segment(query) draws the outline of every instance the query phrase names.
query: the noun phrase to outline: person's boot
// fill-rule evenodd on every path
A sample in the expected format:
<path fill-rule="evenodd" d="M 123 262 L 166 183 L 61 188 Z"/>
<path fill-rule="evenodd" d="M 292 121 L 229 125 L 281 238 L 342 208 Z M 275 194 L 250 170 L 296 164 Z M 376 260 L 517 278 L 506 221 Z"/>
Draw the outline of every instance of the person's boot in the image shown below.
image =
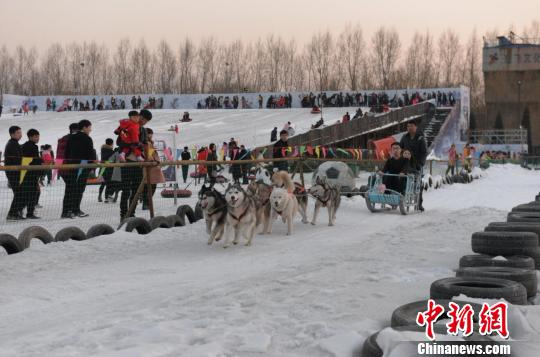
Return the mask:
<path fill-rule="evenodd" d="M 103 202 L 102 197 L 102 196 L 100 193 L 98 196 L 98 202 Z M 106 199 L 107 201 L 107 198 Z"/>

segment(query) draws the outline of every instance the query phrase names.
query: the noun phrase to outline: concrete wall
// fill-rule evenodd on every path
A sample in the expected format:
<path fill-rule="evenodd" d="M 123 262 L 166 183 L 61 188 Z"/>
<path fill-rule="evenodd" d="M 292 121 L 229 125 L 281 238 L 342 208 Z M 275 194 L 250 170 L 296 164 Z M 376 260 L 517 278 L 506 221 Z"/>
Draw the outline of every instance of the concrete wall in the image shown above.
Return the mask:
<path fill-rule="evenodd" d="M 529 152 L 534 153 L 540 153 L 540 70 L 533 70 L 531 71 L 512 71 L 484 72 L 485 86 L 486 116 L 486 120 L 477 123 L 478 129 L 494 129 L 497 116 L 500 114 L 503 125 L 503 129 L 517 129 L 521 125 L 524 112 L 528 107 L 530 116 L 531 147 Z M 521 86 L 518 85 L 518 81 L 521 81 Z"/>

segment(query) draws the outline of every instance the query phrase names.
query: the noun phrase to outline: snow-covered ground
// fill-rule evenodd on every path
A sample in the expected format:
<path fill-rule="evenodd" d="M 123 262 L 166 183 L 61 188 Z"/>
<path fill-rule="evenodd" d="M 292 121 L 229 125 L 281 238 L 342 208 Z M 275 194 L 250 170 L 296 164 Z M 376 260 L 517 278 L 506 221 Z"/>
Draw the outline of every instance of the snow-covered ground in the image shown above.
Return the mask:
<path fill-rule="evenodd" d="M 167 230 L 159 229 L 146 236 L 122 232 L 81 242 L 71 241 L 46 245 L 37 242 L 20 254 L 0 257 L 1 292 L 0 297 L 0 356 L 324 356 L 348 356 L 373 332 L 388 325 L 392 311 L 400 305 L 428 297 L 431 281 L 453 275 L 460 256 L 471 253 L 470 236 L 491 222 L 504 220 L 508 210 L 520 203 L 531 201 L 539 190 L 540 173 L 508 165 L 490 167 L 483 178 L 468 185 L 454 185 L 425 193 L 426 213 L 406 216 L 369 213 L 361 197 L 344 199 L 333 228 L 325 224 L 325 212 L 321 214 L 318 226 L 304 225 L 297 218 L 294 235 L 286 238 L 284 224 L 276 223 L 273 235 L 256 237 L 252 247 L 236 246 L 226 250 L 219 243 L 208 247 L 203 223 Z M 521 315 L 519 331 L 514 330 L 518 339 L 538 339 L 540 328 L 540 307 L 528 306 Z"/>
<path fill-rule="evenodd" d="M 190 110 L 190 115 L 193 121 L 188 123 L 180 123 L 178 119 L 182 118 L 183 110 L 164 109 L 162 110 L 151 110 L 154 118 L 147 126 L 157 132 L 166 132 L 173 125 L 179 125 L 178 147 L 197 145 L 202 146 L 214 142 L 220 147 L 223 142 L 233 137 L 248 147 L 270 143 L 270 132 L 275 126 L 279 130 L 289 121 L 294 125 L 297 134 L 307 131 L 321 117 L 310 113 L 310 109 L 263 109 L 229 110 L 225 109 L 207 110 Z M 0 121 L 0 132 L 7 142 L 9 138 L 8 129 L 12 124 L 22 127 L 24 133 L 31 128 L 39 129 L 41 136 L 40 144 L 51 144 L 55 148 L 58 139 L 67 133 L 69 124 L 84 119 L 90 120 L 93 124 L 93 131 L 91 135 L 97 149 L 101 146 L 108 137 L 114 138 L 113 132 L 118 126 L 118 121 L 127 117 L 128 110 L 120 111 L 65 112 L 60 113 L 52 112 L 39 112 L 25 116 L 13 116 L 13 114 L 2 114 Z M 345 113 L 349 112 L 352 118 L 358 108 L 324 108 L 324 116 L 325 124 L 332 124 L 340 120 Z M 26 141 L 25 134 L 22 141 Z"/>

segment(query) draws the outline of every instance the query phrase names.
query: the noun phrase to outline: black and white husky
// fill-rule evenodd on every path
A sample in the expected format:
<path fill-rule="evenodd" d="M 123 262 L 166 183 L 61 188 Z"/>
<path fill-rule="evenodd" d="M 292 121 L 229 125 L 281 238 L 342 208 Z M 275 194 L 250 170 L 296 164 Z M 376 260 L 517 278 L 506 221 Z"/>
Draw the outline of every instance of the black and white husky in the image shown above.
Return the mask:
<path fill-rule="evenodd" d="M 224 232 L 227 213 L 227 203 L 223 195 L 213 187 L 209 187 L 204 184 L 198 195 L 199 197 L 199 202 L 203 211 L 206 224 L 206 230 L 210 237 L 208 241 L 209 246 L 215 241 L 219 241 L 222 237 Z"/>
<path fill-rule="evenodd" d="M 308 189 L 308 193 L 316 199 L 314 212 L 313 217 L 311 224 L 315 225 L 319 210 L 322 207 L 327 207 L 328 211 L 329 219 L 329 226 L 333 226 L 335 222 L 337 209 L 338 209 L 341 201 L 340 188 L 332 185 L 327 182 L 326 178 L 317 177 L 315 185 Z"/>
<path fill-rule="evenodd" d="M 225 192 L 225 199 L 227 203 L 227 212 L 224 249 L 230 246 L 230 237 L 232 232 L 234 232 L 234 237 L 233 244 L 237 244 L 241 234 L 246 240 L 245 246 L 250 246 L 257 226 L 257 208 L 254 199 L 238 184 L 229 185 Z"/>

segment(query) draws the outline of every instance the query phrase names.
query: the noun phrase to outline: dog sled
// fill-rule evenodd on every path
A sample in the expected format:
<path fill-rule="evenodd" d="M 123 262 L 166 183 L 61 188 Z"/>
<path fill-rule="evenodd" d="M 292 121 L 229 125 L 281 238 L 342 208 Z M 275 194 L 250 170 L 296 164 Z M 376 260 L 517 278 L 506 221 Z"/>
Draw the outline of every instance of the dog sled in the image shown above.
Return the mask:
<path fill-rule="evenodd" d="M 366 206 L 372 213 L 398 209 L 402 215 L 406 215 L 411 212 L 415 212 L 419 210 L 419 198 L 421 190 L 421 175 L 407 174 L 409 175 L 379 174 L 375 174 L 370 177 L 370 183 L 367 191 L 365 195 Z M 383 183 L 383 177 L 398 177 L 405 181 L 403 193 L 387 188 Z"/>

